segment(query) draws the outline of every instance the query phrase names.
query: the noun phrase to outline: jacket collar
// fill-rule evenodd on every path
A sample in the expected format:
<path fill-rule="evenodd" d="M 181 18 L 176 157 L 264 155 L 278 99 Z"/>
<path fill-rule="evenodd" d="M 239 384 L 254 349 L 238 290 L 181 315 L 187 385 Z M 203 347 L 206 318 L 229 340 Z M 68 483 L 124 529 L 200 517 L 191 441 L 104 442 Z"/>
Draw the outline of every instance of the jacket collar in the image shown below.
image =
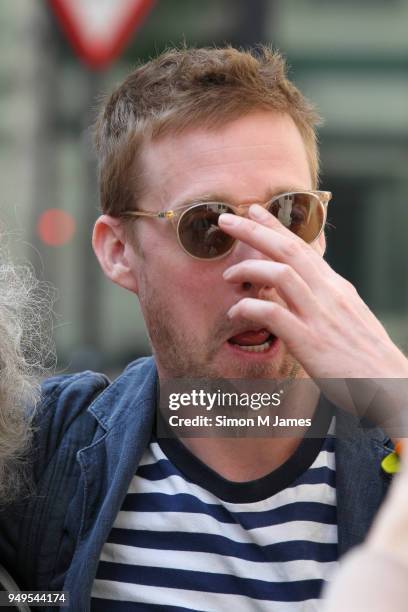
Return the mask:
<path fill-rule="evenodd" d="M 134 406 L 136 417 L 148 416 L 144 411 L 151 412 L 156 404 L 157 370 L 153 357 L 146 357 L 133 362 L 127 366 L 123 373 L 102 392 L 97 397 L 88 409 L 105 431 L 110 431 L 113 427 L 129 426 L 130 405 Z"/>

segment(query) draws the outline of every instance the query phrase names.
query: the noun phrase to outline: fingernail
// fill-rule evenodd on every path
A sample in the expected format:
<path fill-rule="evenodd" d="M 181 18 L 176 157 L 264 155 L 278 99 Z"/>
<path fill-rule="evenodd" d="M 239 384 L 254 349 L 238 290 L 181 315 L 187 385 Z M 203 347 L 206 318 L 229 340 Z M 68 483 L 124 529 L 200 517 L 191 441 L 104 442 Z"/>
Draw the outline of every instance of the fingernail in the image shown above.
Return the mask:
<path fill-rule="evenodd" d="M 226 225 L 235 226 L 239 224 L 241 220 L 240 219 L 240 218 L 235 215 L 227 213 L 224 213 L 220 215 L 219 219 L 219 223 L 221 222 L 222 225 Z"/>
<path fill-rule="evenodd" d="M 269 213 L 264 208 L 257 204 L 254 204 L 250 206 L 249 210 L 249 214 L 251 218 L 261 221 L 266 221 L 269 217 Z"/>
<path fill-rule="evenodd" d="M 233 269 L 231 268 L 227 268 L 223 273 L 223 278 L 226 279 L 230 278 L 231 277 L 233 273 Z"/>
<path fill-rule="evenodd" d="M 227 313 L 227 317 L 230 318 L 234 317 L 233 316 L 234 310 L 235 306 L 231 307 Z"/>

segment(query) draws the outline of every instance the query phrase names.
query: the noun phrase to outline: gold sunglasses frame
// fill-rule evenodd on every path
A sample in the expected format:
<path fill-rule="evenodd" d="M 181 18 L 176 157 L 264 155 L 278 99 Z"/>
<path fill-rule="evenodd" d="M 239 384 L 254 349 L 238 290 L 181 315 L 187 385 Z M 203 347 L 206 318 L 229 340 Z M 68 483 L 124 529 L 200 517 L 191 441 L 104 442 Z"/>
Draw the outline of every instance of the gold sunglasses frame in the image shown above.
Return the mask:
<path fill-rule="evenodd" d="M 247 204 L 236 206 L 228 203 L 215 201 L 201 201 L 189 203 L 172 210 L 157 212 L 144 211 L 140 210 L 134 211 L 125 211 L 120 213 L 119 217 L 145 217 L 167 219 L 171 221 L 176 233 L 178 242 L 183 251 L 193 258 L 202 261 L 212 261 L 220 259 L 228 255 L 234 247 L 237 240 L 234 240 L 229 249 L 224 253 L 216 257 L 207 258 L 195 256 L 184 247 L 180 239 L 179 230 L 180 224 L 184 214 L 194 208 L 199 206 L 208 205 L 221 205 L 229 208 L 236 215 L 243 216 L 245 212 L 251 205 L 256 203 L 266 209 L 277 200 L 285 196 L 298 195 L 311 195 L 315 196 L 323 207 L 324 215 L 322 226 L 318 234 L 310 244 L 313 244 L 320 236 L 325 226 L 327 217 L 327 208 L 332 196 L 332 192 L 316 190 L 310 191 L 297 191 L 281 193 L 264 203 L 254 202 Z"/>

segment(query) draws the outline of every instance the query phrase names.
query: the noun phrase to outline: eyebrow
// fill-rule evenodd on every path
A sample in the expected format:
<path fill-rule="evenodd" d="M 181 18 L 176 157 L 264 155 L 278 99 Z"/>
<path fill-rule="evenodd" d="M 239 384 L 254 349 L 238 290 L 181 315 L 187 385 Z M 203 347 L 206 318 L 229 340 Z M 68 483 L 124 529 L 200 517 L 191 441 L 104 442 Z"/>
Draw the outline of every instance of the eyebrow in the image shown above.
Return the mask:
<path fill-rule="evenodd" d="M 175 209 L 191 205 L 210 202 L 217 202 L 234 204 L 234 198 L 232 198 L 225 192 L 218 192 L 214 193 L 198 195 L 195 197 L 190 197 L 175 204 L 172 208 Z M 267 190 L 265 199 L 254 200 L 247 203 L 258 203 L 267 202 L 279 195 L 287 193 L 296 192 L 310 191 L 310 189 L 301 188 L 292 186 L 293 187 L 286 187 L 271 189 Z M 239 206 L 243 204 L 235 204 Z"/>

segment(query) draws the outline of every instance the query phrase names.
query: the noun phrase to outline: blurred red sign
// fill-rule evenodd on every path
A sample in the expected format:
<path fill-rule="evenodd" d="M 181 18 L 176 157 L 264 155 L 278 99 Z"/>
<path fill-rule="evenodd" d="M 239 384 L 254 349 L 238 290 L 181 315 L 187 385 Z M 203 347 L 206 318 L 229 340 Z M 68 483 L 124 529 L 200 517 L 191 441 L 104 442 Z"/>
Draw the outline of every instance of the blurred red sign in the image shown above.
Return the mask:
<path fill-rule="evenodd" d="M 154 0 L 49 0 L 50 3 L 66 34 L 79 57 L 91 67 L 97 69 L 104 68 L 117 58 L 135 30 L 141 23 L 153 6 Z"/>

